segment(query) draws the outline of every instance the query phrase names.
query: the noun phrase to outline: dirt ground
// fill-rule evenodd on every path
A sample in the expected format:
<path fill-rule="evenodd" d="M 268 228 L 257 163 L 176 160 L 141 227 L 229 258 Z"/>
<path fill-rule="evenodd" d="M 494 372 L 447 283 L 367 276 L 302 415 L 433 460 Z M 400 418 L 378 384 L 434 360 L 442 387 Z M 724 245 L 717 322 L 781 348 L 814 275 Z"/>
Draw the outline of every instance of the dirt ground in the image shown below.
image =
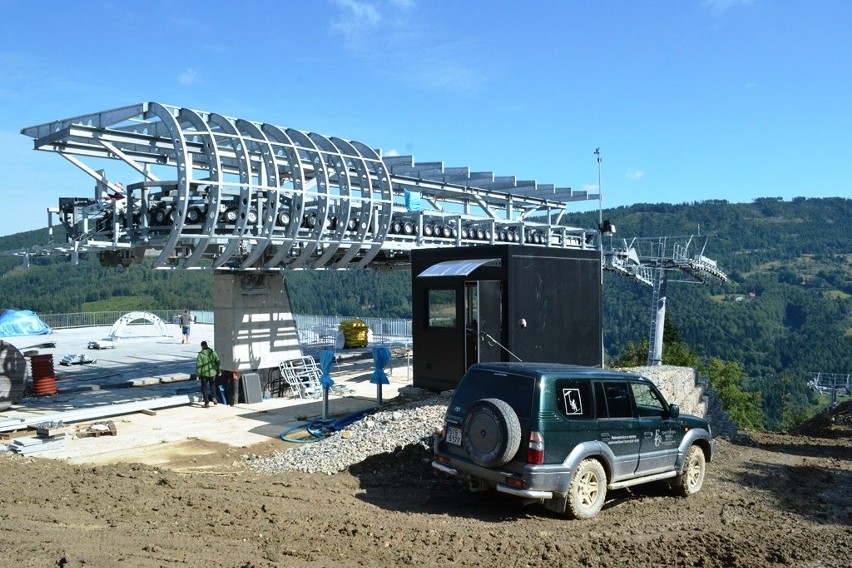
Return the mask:
<path fill-rule="evenodd" d="M 247 470 L 238 450 L 221 446 L 213 457 L 197 458 L 191 446 L 174 453 L 167 468 L 128 464 L 77 466 L 50 459 L 0 455 L 0 565 L 26 567 L 108 567 L 431 566 L 579 566 L 634 567 L 659 566 L 740 567 L 767 566 L 838 567 L 852 564 L 852 408 L 845 414 L 814 421 L 797 434 L 745 433 L 734 441 L 722 439 L 701 493 L 686 499 L 670 496 L 663 485 L 612 492 L 602 513 L 590 521 L 574 521 L 500 494 L 470 494 L 466 488 L 433 472 L 428 452 L 415 445 L 400 449 L 392 455 L 375 456 L 338 475 L 288 473 L 269 477 Z M 282 448 L 278 442 L 250 449 L 256 454 Z"/>

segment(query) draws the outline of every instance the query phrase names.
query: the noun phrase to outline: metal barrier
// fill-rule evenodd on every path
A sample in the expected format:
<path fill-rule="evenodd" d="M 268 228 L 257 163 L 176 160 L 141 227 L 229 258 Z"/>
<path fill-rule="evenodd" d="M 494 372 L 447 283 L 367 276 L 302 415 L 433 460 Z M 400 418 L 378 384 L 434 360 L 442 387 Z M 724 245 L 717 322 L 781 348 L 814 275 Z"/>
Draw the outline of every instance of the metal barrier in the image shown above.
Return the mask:
<path fill-rule="evenodd" d="M 316 315 L 293 315 L 299 333 L 300 343 L 309 345 L 335 344 L 340 323 L 347 320 L 360 319 L 366 323 L 372 335 L 371 342 L 381 344 L 399 343 L 409 345 L 412 337 L 412 323 L 411 319 Z M 53 314 L 38 315 L 50 328 L 57 329 L 102 326 L 111 326 L 127 312 L 113 311 Z M 149 311 L 167 323 L 178 323 L 181 310 L 154 310 Z M 191 311 L 196 324 L 214 324 L 214 313 L 211 311 Z M 151 322 L 139 320 L 140 326 Z"/>
<path fill-rule="evenodd" d="M 299 331 L 300 343 L 309 345 L 328 344 L 334 344 L 341 322 L 349 320 L 358 319 L 366 323 L 371 333 L 371 343 L 378 343 L 382 344 L 395 343 L 410 344 L 412 335 L 412 323 L 410 319 L 392 318 L 382 318 L 316 315 L 294 315 L 296 326 Z"/>
<path fill-rule="evenodd" d="M 40 318 L 50 327 L 54 329 L 103 326 L 111 326 L 129 311 L 105 311 L 101 312 L 89 312 L 46 314 L 39 314 Z M 148 312 L 158 317 L 166 323 L 177 323 L 182 310 L 149 310 Z M 195 323 L 213 324 L 213 311 L 191 311 Z M 140 321 L 139 326 L 150 322 Z"/>

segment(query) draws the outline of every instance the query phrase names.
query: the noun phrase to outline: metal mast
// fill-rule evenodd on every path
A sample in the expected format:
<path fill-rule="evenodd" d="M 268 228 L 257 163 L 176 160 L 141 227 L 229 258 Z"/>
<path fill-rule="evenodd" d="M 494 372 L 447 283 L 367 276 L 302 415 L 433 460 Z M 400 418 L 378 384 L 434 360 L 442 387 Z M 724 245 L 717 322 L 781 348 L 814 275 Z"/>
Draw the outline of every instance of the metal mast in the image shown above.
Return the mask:
<path fill-rule="evenodd" d="M 649 335 L 648 366 L 661 365 L 667 290 L 668 272 L 677 271 L 688 278 L 673 281 L 706 284 L 727 282 L 727 275 L 717 267 L 717 262 L 703 255 L 709 237 L 691 235 L 678 237 L 634 238 L 629 242 L 624 238 L 620 247 L 611 247 L 604 252 L 604 269 L 622 274 L 652 287 L 652 313 Z M 699 250 L 696 254 L 690 255 L 690 248 L 694 244 Z"/>

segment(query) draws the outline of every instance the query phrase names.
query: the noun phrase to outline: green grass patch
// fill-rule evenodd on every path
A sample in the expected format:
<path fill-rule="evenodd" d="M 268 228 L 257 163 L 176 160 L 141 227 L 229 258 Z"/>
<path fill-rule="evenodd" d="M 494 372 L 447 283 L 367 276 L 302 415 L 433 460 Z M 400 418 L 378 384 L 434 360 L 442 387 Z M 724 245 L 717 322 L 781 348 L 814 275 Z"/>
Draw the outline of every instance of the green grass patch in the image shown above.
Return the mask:
<path fill-rule="evenodd" d="M 155 299 L 149 296 L 116 296 L 108 299 L 82 303 L 82 312 L 125 311 L 151 311 L 157 309 L 156 303 Z"/>

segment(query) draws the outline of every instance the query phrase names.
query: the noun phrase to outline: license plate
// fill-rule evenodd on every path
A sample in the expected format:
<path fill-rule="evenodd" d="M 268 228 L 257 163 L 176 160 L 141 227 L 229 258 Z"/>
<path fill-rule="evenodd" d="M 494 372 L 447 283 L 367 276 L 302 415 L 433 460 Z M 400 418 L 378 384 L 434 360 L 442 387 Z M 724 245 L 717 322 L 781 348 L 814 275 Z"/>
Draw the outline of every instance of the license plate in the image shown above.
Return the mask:
<path fill-rule="evenodd" d="M 456 446 L 460 446 L 462 442 L 462 438 L 461 429 L 457 427 L 448 427 L 447 432 L 447 442 Z"/>

